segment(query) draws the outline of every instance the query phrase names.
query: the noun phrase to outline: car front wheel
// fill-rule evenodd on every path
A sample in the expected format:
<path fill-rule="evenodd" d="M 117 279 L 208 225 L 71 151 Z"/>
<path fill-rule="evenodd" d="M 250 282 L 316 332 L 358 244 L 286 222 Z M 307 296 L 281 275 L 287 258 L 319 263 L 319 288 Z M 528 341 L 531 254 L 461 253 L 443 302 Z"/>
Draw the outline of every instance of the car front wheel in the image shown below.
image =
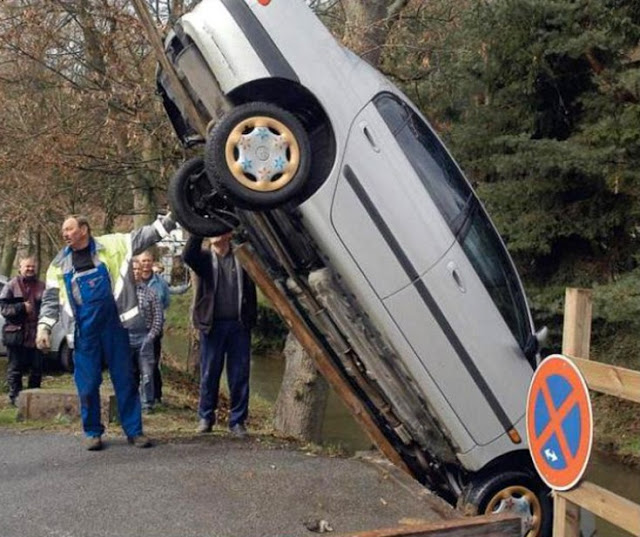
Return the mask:
<path fill-rule="evenodd" d="M 179 168 L 170 181 L 168 193 L 169 200 L 173 213 L 180 224 L 192 234 L 207 237 L 221 235 L 233 229 L 239 223 L 234 208 L 220 192 L 212 186 L 206 175 L 204 161 L 200 156 L 188 160 Z"/>
<path fill-rule="evenodd" d="M 466 490 L 461 502 L 464 509 L 480 514 L 510 513 L 519 515 L 524 519 L 524 537 L 551 537 L 553 514 L 553 505 L 549 489 L 536 477 L 524 471 L 507 470 L 497 473 L 482 477 L 472 481 Z"/>
<path fill-rule="evenodd" d="M 311 160 L 311 151 L 308 136 L 300 121 L 292 114 L 270 103 L 253 102 L 235 107 L 220 120 L 210 131 L 206 147 L 205 160 L 207 173 L 212 183 L 219 186 L 238 207 L 253 210 L 273 209 L 290 201 L 299 193 L 308 178 Z"/>

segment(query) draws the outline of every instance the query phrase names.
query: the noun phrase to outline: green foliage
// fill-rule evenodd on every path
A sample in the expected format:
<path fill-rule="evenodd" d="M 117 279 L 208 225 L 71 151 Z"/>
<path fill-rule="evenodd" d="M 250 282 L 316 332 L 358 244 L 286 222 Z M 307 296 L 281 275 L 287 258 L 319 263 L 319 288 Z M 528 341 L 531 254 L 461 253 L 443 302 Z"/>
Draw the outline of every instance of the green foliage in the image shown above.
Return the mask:
<path fill-rule="evenodd" d="M 191 325 L 191 306 L 193 299 L 193 286 L 186 293 L 179 295 L 171 295 L 171 300 L 169 308 L 165 312 L 165 327 L 171 329 L 187 331 Z"/>
<path fill-rule="evenodd" d="M 288 329 L 285 324 L 264 296 L 259 291 L 258 296 L 258 314 L 256 326 L 252 333 L 252 348 L 254 352 L 263 354 L 268 352 L 281 351 L 284 345 Z"/>
<path fill-rule="evenodd" d="M 469 177 L 507 243 L 526 284 L 538 324 L 551 322 L 554 333 L 559 334 L 565 286 L 596 287 L 595 319 L 598 330 L 610 323 L 619 326 L 636 323 L 640 305 L 633 288 L 638 288 L 637 260 L 639 255 L 638 230 L 640 219 L 640 9 L 634 1 L 546 0 L 497 0 L 465 4 L 455 21 L 455 31 L 444 32 L 429 54 L 429 65 L 435 65 L 419 83 L 404 86 L 420 103 L 427 103 L 426 111 Z"/>

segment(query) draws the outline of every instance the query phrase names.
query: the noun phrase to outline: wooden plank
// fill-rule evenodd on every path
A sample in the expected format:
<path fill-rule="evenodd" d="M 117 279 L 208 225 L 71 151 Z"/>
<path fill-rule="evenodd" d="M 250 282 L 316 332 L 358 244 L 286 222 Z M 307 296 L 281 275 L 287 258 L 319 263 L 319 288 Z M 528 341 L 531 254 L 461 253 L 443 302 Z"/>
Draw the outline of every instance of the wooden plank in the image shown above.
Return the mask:
<path fill-rule="evenodd" d="M 342 375 L 317 339 L 282 292 L 275 284 L 260 261 L 256 257 L 251 246 L 246 242 L 233 249 L 236 255 L 245 270 L 266 296 L 282 317 L 295 337 L 313 360 L 320 373 L 325 377 L 365 431 L 371 440 L 391 462 L 411 475 L 411 472 L 394 447 L 382 433 L 371 415 Z"/>
<path fill-rule="evenodd" d="M 571 502 L 592 512 L 596 515 L 636 536 L 640 535 L 640 505 L 633 502 L 599 486 L 589 482 L 582 482 L 578 487 L 569 491 L 554 493 Z"/>
<path fill-rule="evenodd" d="M 520 537 L 523 531 L 521 518 L 512 514 L 505 513 L 497 515 L 485 515 L 431 523 L 393 528 L 370 530 L 338 535 L 334 537 L 486 537 Z"/>
<path fill-rule="evenodd" d="M 554 492 L 554 510 L 553 529 L 552 533 L 553 537 L 576 537 L 580 535 L 580 524 L 579 507 L 569 502 L 562 496 Z"/>
<path fill-rule="evenodd" d="M 589 358 L 590 354 L 590 345 L 592 314 L 592 291 L 588 289 L 567 288 L 565 294 L 564 322 L 563 333 L 562 353 L 566 355 L 577 356 L 585 358 Z"/>
<path fill-rule="evenodd" d="M 593 361 L 582 358 L 572 356 L 568 356 L 578 367 L 583 375 L 590 389 L 621 398 L 640 403 L 640 372 L 633 370 Z"/>
<path fill-rule="evenodd" d="M 165 54 L 163 43 L 157 28 L 150 14 L 147 6 L 144 0 L 133 0 L 133 4 L 139 19 L 147 35 L 149 41 L 164 72 L 169 78 L 172 91 L 187 115 L 190 124 L 204 137 L 206 136 L 206 123 L 196 109 L 194 104 Z"/>

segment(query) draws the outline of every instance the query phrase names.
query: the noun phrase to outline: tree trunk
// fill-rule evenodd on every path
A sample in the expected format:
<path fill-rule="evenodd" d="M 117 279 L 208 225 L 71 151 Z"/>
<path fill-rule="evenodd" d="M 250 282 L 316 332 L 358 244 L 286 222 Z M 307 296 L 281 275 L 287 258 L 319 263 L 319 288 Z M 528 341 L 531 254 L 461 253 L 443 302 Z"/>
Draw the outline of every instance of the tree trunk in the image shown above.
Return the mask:
<path fill-rule="evenodd" d="M 15 243 L 15 239 L 17 232 L 17 226 L 11 223 L 7 223 L 5 230 L 4 242 L 2 250 L 2 256 L 0 260 L 0 273 L 10 278 L 17 251 L 17 244 Z"/>
<path fill-rule="evenodd" d="M 297 438 L 301 440 L 319 443 L 321 439 L 322 427 L 328 394 L 328 385 L 326 381 L 317 371 L 312 360 L 291 333 L 289 333 L 284 350 L 286 365 L 281 388 L 275 406 L 275 429 L 283 434 Z"/>
<path fill-rule="evenodd" d="M 371 1 L 355 0 L 342 0 L 342 6 L 345 12 L 346 20 L 343 41 L 347 47 L 375 67 L 379 66 L 384 46 L 392 26 L 409 0 L 375 0 Z"/>

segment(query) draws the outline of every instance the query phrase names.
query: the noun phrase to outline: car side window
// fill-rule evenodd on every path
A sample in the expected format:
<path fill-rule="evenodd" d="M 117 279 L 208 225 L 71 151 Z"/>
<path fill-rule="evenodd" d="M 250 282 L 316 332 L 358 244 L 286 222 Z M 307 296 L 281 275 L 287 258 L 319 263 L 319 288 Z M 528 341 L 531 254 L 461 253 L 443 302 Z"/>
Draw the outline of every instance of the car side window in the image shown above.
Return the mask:
<path fill-rule="evenodd" d="M 531 330 L 526 302 L 516 271 L 500 238 L 463 175 L 433 131 L 417 113 L 395 95 L 384 93 L 373 99 L 376 107 L 451 229 L 519 345 L 524 349 Z"/>
<path fill-rule="evenodd" d="M 521 348 L 524 349 L 531 332 L 526 301 L 516 272 L 505 248 L 496 232 L 477 199 L 474 197 L 468 212 L 468 217 L 458 239 L 464 251 Z"/>
<path fill-rule="evenodd" d="M 374 104 L 406 155 L 427 190 L 455 235 L 462 225 L 462 214 L 472 194 L 471 188 L 433 131 L 413 110 L 394 95 L 383 93 L 374 98 Z"/>

